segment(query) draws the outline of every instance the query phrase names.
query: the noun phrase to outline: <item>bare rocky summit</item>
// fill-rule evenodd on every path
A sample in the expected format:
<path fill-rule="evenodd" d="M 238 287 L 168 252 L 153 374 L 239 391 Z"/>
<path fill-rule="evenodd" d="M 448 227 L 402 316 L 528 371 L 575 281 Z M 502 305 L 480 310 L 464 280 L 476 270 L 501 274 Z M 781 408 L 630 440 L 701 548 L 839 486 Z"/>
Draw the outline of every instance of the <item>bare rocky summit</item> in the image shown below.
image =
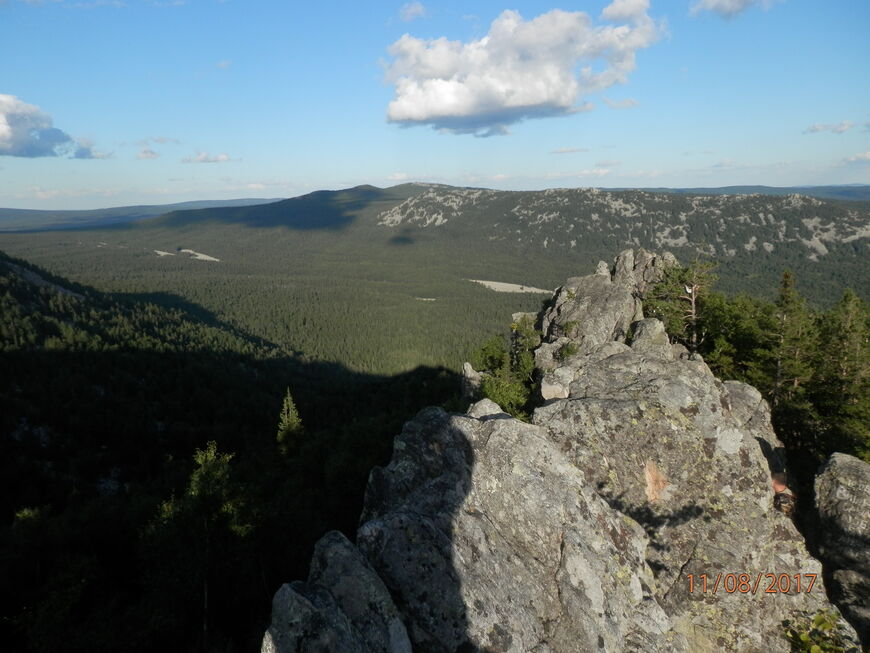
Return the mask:
<path fill-rule="evenodd" d="M 660 321 L 642 318 L 642 292 L 673 259 L 629 250 L 588 277 L 568 280 L 539 319 L 545 339 L 535 355 L 545 401 L 528 424 L 512 418 L 488 399 L 474 403 L 466 414 L 449 414 L 435 407 L 420 412 L 397 436 L 390 465 L 372 470 L 355 545 L 333 532 L 319 542 L 307 582 L 284 585 L 275 596 L 272 623 L 265 636 L 262 651 L 446 651 L 530 652 L 625 651 L 788 651 L 780 622 L 831 606 L 823 589 L 821 564 L 810 556 L 790 519 L 774 510 L 770 473 L 781 465 L 773 453 L 781 446 L 773 432 L 765 402 L 753 387 L 716 379 L 702 359 L 670 343 Z M 553 356 L 566 342 L 574 345 L 571 357 Z"/>

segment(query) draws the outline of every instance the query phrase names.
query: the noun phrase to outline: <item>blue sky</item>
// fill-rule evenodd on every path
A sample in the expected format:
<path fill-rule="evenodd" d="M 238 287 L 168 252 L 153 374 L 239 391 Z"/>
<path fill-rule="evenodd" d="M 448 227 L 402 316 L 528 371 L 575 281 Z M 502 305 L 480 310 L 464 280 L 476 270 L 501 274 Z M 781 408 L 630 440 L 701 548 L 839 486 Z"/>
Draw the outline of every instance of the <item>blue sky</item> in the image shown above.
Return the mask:
<path fill-rule="evenodd" d="M 240 197 L 285 197 L 366 183 L 382 186 L 413 180 L 508 189 L 575 187 L 778 185 L 870 183 L 870 3 L 865 0 L 627 0 L 560 3 L 534 1 L 315 3 L 257 0 L 0 0 L 0 206 L 27 208 L 82 208 Z"/>

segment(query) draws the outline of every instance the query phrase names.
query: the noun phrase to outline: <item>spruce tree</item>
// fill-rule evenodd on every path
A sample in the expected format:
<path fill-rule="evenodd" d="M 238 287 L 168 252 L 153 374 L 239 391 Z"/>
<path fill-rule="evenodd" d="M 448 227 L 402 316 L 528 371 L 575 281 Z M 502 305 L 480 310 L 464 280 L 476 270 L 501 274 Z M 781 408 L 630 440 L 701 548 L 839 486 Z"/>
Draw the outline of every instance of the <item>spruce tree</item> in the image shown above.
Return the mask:
<path fill-rule="evenodd" d="M 820 329 L 822 344 L 816 362 L 818 380 L 813 389 L 813 398 L 825 421 L 828 433 L 827 444 L 830 450 L 839 449 L 862 456 L 866 460 L 870 460 L 870 307 L 851 290 L 847 290 L 838 304 L 822 316 Z"/>
<path fill-rule="evenodd" d="M 783 275 L 774 311 L 774 322 L 776 330 L 771 345 L 772 364 L 770 398 L 774 407 L 783 402 L 799 401 L 804 393 L 805 385 L 813 376 L 813 359 L 816 347 L 816 333 L 812 316 L 806 307 L 804 298 L 796 291 L 794 274 L 787 270 Z"/>
<path fill-rule="evenodd" d="M 287 454 L 296 440 L 303 431 L 302 421 L 289 389 L 287 388 L 279 418 L 277 437 L 279 449 L 283 454 Z"/>

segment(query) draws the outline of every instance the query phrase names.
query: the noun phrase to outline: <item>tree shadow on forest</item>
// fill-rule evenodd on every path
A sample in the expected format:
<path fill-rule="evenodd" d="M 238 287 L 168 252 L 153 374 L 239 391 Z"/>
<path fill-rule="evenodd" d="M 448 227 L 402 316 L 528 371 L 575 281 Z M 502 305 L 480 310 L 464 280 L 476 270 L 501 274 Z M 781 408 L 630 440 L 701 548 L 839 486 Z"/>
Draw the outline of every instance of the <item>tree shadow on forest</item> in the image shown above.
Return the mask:
<path fill-rule="evenodd" d="M 0 353 L 0 368 L 15 371 L 0 378 L 0 428 L 10 435 L 0 442 L 0 484 L 4 517 L 29 506 L 39 508 L 33 526 L 0 529 L 0 578 L 10 590 L 0 602 L 0 638 L 24 649 L 54 637 L 70 651 L 114 648 L 121 643 L 130 650 L 158 650 L 168 639 L 195 647 L 202 626 L 201 601 L 188 601 L 196 570 L 172 561 L 185 559 L 185 538 L 158 558 L 143 558 L 142 539 L 157 522 L 161 502 L 184 496 L 196 450 L 215 440 L 219 452 L 232 453 L 233 477 L 244 489 L 241 501 L 251 529 L 241 538 L 228 533 L 213 543 L 209 605 L 210 641 L 226 641 L 226 650 L 249 650 L 268 625 L 272 595 L 284 581 L 305 575 L 314 542 L 327 530 L 338 529 L 354 537 L 369 469 L 388 462 L 394 437 L 422 406 L 442 403 L 455 395 L 459 385 L 455 371 L 423 367 L 393 376 L 358 373 L 335 363 L 305 361 L 295 357 L 260 358 L 244 354 L 211 350 L 163 352 L 127 348 L 114 351 L 21 351 Z M 276 448 L 275 431 L 283 394 L 289 386 L 306 429 L 292 456 L 283 458 Z M 175 305 L 220 326 L 220 321 L 200 307 L 181 301 Z M 78 624 L 105 623 L 99 635 Z"/>

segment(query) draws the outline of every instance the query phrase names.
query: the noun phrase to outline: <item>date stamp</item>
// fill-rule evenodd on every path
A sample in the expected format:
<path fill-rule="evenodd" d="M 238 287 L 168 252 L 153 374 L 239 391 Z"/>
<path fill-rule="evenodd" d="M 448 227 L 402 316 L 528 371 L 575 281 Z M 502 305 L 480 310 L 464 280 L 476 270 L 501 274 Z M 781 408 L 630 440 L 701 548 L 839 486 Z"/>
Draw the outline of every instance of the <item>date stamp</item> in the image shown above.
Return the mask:
<path fill-rule="evenodd" d="M 743 573 L 727 573 L 719 572 L 715 574 L 687 574 L 689 593 L 714 594 L 721 592 L 728 594 L 798 594 L 802 592 L 808 593 L 812 591 L 818 575 L 814 573 L 794 574 L 759 572 L 755 574 Z"/>

